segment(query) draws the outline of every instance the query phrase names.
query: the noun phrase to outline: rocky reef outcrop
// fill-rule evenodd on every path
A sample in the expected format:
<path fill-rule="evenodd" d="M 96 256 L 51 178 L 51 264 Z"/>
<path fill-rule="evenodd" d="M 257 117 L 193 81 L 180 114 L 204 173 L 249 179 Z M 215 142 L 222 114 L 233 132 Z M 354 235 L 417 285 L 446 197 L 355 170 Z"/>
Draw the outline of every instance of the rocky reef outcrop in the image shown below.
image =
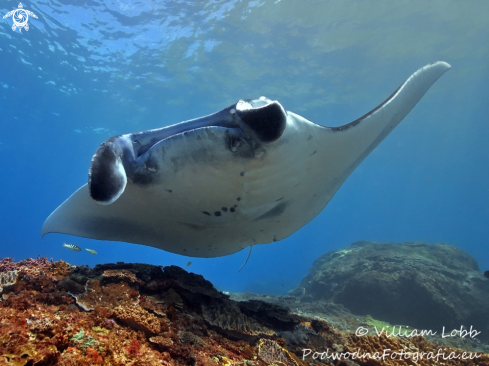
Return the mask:
<path fill-rule="evenodd" d="M 475 259 L 455 246 L 443 244 L 409 243 L 380 243 L 359 241 L 343 249 L 327 253 L 316 260 L 310 272 L 290 294 L 300 298 L 302 302 L 325 301 L 343 305 L 355 314 L 367 315 L 396 324 L 401 324 L 420 329 L 430 329 L 441 333 L 443 329 L 459 329 L 463 325 L 465 330 L 472 327 L 481 332 L 479 339 L 489 339 L 489 281 L 480 270 Z"/>
<path fill-rule="evenodd" d="M 432 365 L 434 357 L 442 359 L 445 365 L 456 366 L 478 365 L 489 366 L 489 355 L 483 352 L 467 352 L 451 346 L 440 346 L 422 337 L 405 338 L 382 335 L 360 335 L 340 330 L 320 316 L 305 314 L 287 307 L 284 302 L 269 302 L 251 298 L 235 301 L 228 295 L 218 291 L 200 275 L 193 274 L 175 266 L 160 267 L 151 265 L 122 263 L 98 265 L 94 268 L 74 266 L 62 261 L 54 262 L 45 258 L 29 259 L 15 263 L 9 258 L 0 259 L 1 296 L 0 307 L 0 365 L 28 366 L 73 365 L 142 366 L 153 365 L 218 366 L 244 365 L 259 366 L 269 365 L 296 366 L 320 363 L 331 365 L 404 365 L 416 363 L 421 366 Z M 444 358 L 438 354 L 442 348 L 442 355 L 468 355 L 462 359 Z M 400 355 L 382 356 L 387 348 L 392 352 L 403 352 L 403 359 Z M 289 300 L 299 301 L 290 295 Z"/>

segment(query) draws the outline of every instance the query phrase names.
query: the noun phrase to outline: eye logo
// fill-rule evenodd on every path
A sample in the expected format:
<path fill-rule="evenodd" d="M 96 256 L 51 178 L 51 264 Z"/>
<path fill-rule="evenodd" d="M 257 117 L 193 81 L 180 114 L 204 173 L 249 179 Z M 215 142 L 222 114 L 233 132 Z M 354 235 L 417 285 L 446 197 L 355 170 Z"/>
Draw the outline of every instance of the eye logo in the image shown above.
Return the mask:
<path fill-rule="evenodd" d="M 4 19 L 8 17 L 12 16 L 13 21 L 12 30 L 15 31 L 18 27 L 21 32 L 22 28 L 23 28 L 27 31 L 29 30 L 28 21 L 29 15 L 37 19 L 38 17 L 32 12 L 23 8 L 23 4 L 19 2 L 18 8 L 9 12 L 4 16 L 3 17 Z"/>

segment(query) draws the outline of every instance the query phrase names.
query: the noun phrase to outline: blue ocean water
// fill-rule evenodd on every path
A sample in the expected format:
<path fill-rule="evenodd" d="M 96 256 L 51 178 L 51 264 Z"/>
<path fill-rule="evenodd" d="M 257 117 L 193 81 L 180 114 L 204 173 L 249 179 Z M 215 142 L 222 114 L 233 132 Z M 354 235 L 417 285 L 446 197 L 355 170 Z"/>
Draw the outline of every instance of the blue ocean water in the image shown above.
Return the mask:
<path fill-rule="evenodd" d="M 0 21 L 0 256 L 19 260 L 40 255 L 78 265 L 121 261 L 183 266 L 192 259 L 188 270 L 202 275 L 222 290 L 283 294 L 298 284 L 316 258 L 330 250 L 341 248 L 357 240 L 401 242 L 414 241 L 454 244 L 475 257 L 483 270 L 489 269 L 489 103 L 488 28 L 489 2 L 481 0 L 468 3 L 457 1 L 307 1 L 303 0 L 213 1 L 33 1 L 22 4 L 39 18 L 28 17 L 29 30 L 12 30 L 12 17 Z M 49 214 L 86 181 L 91 158 L 100 143 L 114 135 L 161 127 L 218 111 L 242 98 L 256 98 L 262 95 L 278 100 L 286 108 L 324 126 L 339 126 L 354 120 L 377 106 L 418 68 L 436 60 L 447 61 L 453 66 L 429 91 L 409 115 L 351 175 L 322 213 L 305 227 L 281 242 L 255 246 L 248 264 L 237 274 L 248 253 L 247 249 L 230 256 L 209 259 L 184 257 L 141 245 L 99 241 L 58 234 L 41 237 L 41 226 Z M 62 249 L 63 241 L 98 251 L 98 255 Z M 3 1 L 0 6 L 2 16 L 19 7 L 17 1 Z"/>

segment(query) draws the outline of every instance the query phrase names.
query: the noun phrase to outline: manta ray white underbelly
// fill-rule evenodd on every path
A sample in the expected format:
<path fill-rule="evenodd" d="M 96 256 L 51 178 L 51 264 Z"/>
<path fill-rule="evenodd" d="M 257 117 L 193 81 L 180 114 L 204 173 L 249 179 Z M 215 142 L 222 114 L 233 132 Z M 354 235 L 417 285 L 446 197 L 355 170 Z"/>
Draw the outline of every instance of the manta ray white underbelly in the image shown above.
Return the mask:
<path fill-rule="evenodd" d="M 231 254 L 251 245 L 269 243 L 284 239 L 312 220 L 327 204 L 341 185 L 361 161 L 373 150 L 412 109 L 430 87 L 451 66 L 444 62 L 437 62 L 419 69 L 386 100 L 376 108 L 357 120 L 341 127 L 331 128 L 317 125 L 294 113 L 287 111 L 277 102 L 263 97 L 252 100 L 243 100 L 217 113 L 164 128 L 113 137 L 102 144 L 93 157 L 88 182 L 72 195 L 49 216 L 43 225 L 42 234 L 56 232 L 103 240 L 120 241 L 147 245 L 183 255 L 199 257 L 213 257 Z"/>

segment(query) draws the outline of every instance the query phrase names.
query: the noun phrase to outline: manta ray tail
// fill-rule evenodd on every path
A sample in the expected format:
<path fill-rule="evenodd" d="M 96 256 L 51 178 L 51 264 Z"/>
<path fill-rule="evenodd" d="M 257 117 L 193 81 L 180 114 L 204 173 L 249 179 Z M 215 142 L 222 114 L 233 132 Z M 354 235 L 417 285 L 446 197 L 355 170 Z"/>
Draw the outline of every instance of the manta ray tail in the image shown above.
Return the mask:
<path fill-rule="evenodd" d="M 250 249 L 247 257 L 244 263 L 237 272 L 239 273 L 244 267 L 247 263 L 250 257 L 252 250 L 253 245 L 250 245 Z"/>

